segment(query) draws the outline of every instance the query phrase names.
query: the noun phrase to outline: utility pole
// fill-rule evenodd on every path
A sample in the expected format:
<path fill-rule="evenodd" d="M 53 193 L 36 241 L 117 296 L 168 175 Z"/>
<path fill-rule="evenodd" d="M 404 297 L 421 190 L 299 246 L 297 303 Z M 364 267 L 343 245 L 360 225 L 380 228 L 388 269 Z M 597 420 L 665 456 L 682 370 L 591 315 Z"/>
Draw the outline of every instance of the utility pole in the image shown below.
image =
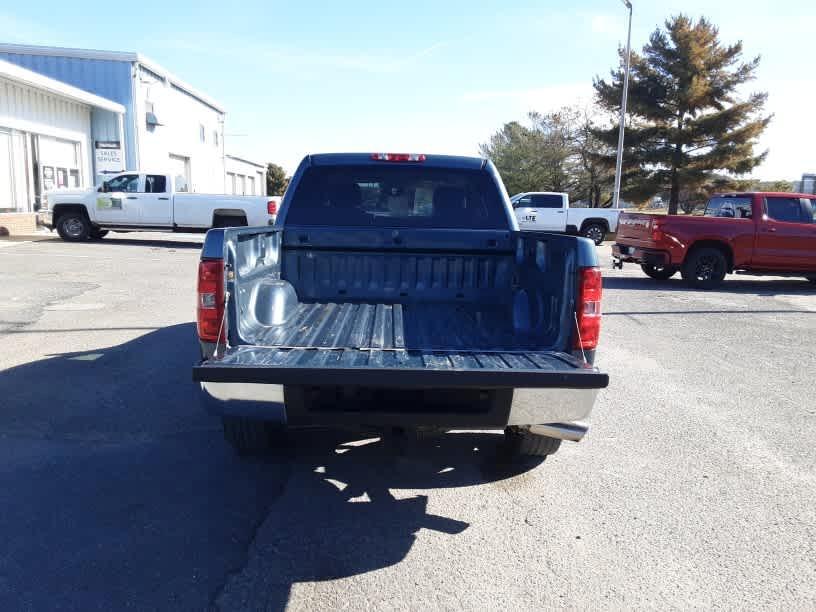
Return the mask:
<path fill-rule="evenodd" d="M 630 51 L 632 19 L 632 3 L 628 0 L 621 0 L 629 11 L 627 40 L 625 58 L 624 79 L 619 126 L 615 179 L 613 197 L 613 204 L 614 208 L 620 208 L 619 204 L 624 138 L 624 128 L 627 104 L 629 75 L 630 67 Z"/>

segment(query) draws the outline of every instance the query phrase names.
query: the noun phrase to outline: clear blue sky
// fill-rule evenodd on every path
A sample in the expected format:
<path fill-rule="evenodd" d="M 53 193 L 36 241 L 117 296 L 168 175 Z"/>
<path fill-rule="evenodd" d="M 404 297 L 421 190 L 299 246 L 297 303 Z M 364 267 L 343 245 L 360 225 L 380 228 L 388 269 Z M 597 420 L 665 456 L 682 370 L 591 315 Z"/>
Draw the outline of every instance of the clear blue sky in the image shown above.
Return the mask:
<path fill-rule="evenodd" d="M 298 2 L 157 2 L 153 0 L 98 8 L 98 3 L 43 0 L 0 7 L 0 41 L 142 52 L 222 103 L 227 109 L 227 151 L 283 164 L 290 172 L 305 153 L 344 150 L 389 150 L 475 154 L 479 145 L 506 120 L 522 119 L 528 110 L 546 111 L 568 102 L 590 99 L 592 76 L 606 75 L 616 61 L 616 46 L 625 39 L 625 9 L 619 0 L 392 1 Z M 767 163 L 754 174 L 761 178 L 798 178 L 803 171 L 816 171 L 815 63 L 816 2 L 802 0 L 750 3 L 741 0 L 688 0 L 681 5 L 690 16 L 705 15 L 719 26 L 724 42 L 743 40 L 747 55 L 763 55 L 759 77 L 751 88 L 770 91 L 768 110 L 777 116 L 761 144 L 771 149 Z M 635 0 L 633 46 L 640 49 L 653 29 L 679 7 L 681 3 Z"/>

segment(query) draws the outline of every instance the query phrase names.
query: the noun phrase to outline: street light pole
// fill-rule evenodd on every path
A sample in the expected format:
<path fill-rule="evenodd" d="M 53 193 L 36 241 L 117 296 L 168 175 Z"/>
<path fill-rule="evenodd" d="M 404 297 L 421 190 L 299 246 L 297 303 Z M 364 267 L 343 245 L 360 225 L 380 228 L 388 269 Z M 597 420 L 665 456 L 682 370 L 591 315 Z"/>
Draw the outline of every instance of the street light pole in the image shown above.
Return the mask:
<path fill-rule="evenodd" d="M 613 197 L 613 204 L 614 208 L 619 208 L 620 187 L 621 181 L 623 149 L 624 139 L 624 127 L 627 104 L 630 63 L 630 50 L 632 18 L 632 3 L 628 0 L 621 0 L 629 11 L 627 41 L 625 59 L 624 79 L 619 126 L 615 179 Z"/>

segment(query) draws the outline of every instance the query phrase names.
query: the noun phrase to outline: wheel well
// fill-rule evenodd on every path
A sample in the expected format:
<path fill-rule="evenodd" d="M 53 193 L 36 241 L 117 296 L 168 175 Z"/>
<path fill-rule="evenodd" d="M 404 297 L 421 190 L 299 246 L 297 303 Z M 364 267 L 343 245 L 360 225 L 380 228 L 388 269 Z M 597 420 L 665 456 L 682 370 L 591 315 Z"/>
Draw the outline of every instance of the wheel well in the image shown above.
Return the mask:
<path fill-rule="evenodd" d="M 720 241 L 714 240 L 701 240 L 693 243 L 687 251 L 685 260 L 695 251 L 705 247 L 717 249 L 722 252 L 726 259 L 727 265 L 727 269 L 729 273 L 733 272 L 734 261 L 733 252 L 730 246 Z"/>
<path fill-rule="evenodd" d="M 609 232 L 609 225 L 607 220 L 603 218 L 590 218 L 583 221 L 580 230 L 582 232 L 590 225 L 600 225 L 607 232 Z"/>
<path fill-rule="evenodd" d="M 74 204 L 55 204 L 52 210 L 54 227 L 59 222 L 59 218 L 66 213 L 71 212 L 76 212 L 82 214 L 90 223 L 90 219 L 87 210 L 84 205 Z"/>
<path fill-rule="evenodd" d="M 222 224 L 229 219 L 236 219 L 244 223 L 235 223 L 236 226 L 244 226 L 248 225 L 247 217 L 245 211 L 238 209 L 216 209 L 213 213 L 212 227 L 229 227 Z"/>

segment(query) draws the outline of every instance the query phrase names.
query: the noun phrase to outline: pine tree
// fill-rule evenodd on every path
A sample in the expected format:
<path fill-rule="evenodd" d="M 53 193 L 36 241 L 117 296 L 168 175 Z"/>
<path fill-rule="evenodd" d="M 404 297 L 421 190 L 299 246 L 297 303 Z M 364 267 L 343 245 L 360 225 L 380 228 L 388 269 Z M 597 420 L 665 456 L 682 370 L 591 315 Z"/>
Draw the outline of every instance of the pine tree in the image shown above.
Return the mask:
<path fill-rule="evenodd" d="M 276 196 L 283 195 L 287 188 L 290 179 L 286 175 L 285 170 L 280 166 L 270 162 L 267 166 L 266 176 L 267 194 L 271 196 Z"/>
<path fill-rule="evenodd" d="M 661 192 L 669 192 L 669 214 L 677 214 L 681 192 L 698 192 L 724 176 L 747 174 L 765 159 L 767 151 L 756 155 L 754 149 L 758 137 L 770 121 L 770 117 L 760 115 L 767 97 L 767 93 L 753 93 L 740 100 L 737 94 L 740 86 L 753 79 L 760 57 L 742 63 L 742 42 L 726 46 L 720 42 L 718 29 L 703 17 L 695 23 L 684 14 L 666 20 L 665 30 L 655 29 L 642 55 L 632 52 L 625 140 L 622 191 L 625 198 L 641 201 Z M 623 83 L 623 70 L 612 70 L 610 82 L 596 78 L 594 84 L 599 105 L 611 111 L 619 110 Z M 611 129 L 597 131 L 598 136 L 611 147 L 616 145 L 618 130 L 617 125 Z M 606 156 L 607 165 L 614 165 L 614 157 Z"/>

